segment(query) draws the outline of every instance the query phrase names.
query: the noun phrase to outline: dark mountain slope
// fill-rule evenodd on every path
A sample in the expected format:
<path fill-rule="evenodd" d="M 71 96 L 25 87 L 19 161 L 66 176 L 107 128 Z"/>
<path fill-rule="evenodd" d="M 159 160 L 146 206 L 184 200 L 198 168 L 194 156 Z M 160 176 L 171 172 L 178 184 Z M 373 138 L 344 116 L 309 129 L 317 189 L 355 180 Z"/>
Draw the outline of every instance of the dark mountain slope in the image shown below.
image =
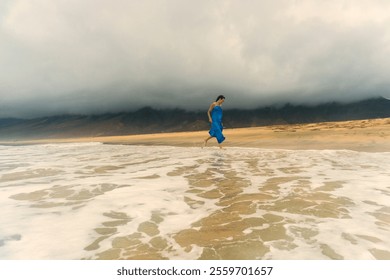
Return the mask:
<path fill-rule="evenodd" d="M 147 107 L 133 112 L 114 113 L 88 116 L 82 115 L 71 115 L 55 116 L 32 119 L 0 119 L 0 139 L 4 140 L 70 137 L 121 135 L 169 132 L 207 130 L 209 126 L 207 120 L 206 110 L 201 112 L 191 112 L 180 109 L 158 110 Z M 313 106 L 298 106 L 287 104 L 281 107 L 266 107 L 253 110 L 242 110 L 236 109 L 224 110 L 224 127 L 229 128 L 250 127 L 283 124 L 305 123 L 352 120 L 390 117 L 390 100 L 382 98 L 377 98 L 346 104 L 330 103 Z"/>

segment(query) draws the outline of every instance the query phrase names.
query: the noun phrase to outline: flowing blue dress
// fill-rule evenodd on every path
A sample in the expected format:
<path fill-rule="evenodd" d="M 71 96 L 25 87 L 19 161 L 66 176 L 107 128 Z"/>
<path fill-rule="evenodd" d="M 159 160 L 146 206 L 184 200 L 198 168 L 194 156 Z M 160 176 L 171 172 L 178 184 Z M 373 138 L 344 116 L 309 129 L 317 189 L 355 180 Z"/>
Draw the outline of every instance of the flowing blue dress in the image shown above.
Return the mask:
<path fill-rule="evenodd" d="M 214 107 L 211 113 L 212 120 L 210 132 L 209 130 L 210 137 L 211 136 L 216 138 L 219 144 L 223 142 L 225 139 L 224 135 L 222 133 L 223 129 L 222 122 L 222 118 L 223 114 L 221 106 L 218 106 L 218 105 Z"/>

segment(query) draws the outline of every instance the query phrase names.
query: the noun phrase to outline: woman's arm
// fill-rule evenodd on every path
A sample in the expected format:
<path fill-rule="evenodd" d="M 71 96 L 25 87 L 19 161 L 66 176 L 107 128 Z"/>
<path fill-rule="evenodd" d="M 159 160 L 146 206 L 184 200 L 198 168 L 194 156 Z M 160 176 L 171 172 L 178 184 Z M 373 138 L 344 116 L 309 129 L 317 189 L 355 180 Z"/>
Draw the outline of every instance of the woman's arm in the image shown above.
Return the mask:
<path fill-rule="evenodd" d="M 208 112 L 207 113 L 209 120 L 210 124 L 212 122 L 211 113 L 213 109 L 215 106 L 215 102 L 213 102 L 210 106 Z"/>

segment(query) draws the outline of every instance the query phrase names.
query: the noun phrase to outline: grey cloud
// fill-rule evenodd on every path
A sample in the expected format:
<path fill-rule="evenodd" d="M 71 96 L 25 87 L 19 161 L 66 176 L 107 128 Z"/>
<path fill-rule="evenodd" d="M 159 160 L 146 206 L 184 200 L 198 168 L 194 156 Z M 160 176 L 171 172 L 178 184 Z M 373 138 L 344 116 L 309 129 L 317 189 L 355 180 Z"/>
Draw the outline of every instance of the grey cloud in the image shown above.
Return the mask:
<path fill-rule="evenodd" d="M 252 108 L 277 102 L 306 103 L 333 101 L 347 101 L 388 94 L 390 86 L 388 79 L 390 66 L 387 62 L 390 53 L 390 4 L 385 1 L 335 1 L 284 0 L 274 1 L 125 1 L 85 0 L 81 1 L 49 0 L 6 0 L 0 7 L 0 117 L 13 116 L 32 116 L 68 113 L 98 113 L 136 109 L 143 106 L 196 109 L 204 109 L 221 92 L 228 97 L 225 107 Z"/>

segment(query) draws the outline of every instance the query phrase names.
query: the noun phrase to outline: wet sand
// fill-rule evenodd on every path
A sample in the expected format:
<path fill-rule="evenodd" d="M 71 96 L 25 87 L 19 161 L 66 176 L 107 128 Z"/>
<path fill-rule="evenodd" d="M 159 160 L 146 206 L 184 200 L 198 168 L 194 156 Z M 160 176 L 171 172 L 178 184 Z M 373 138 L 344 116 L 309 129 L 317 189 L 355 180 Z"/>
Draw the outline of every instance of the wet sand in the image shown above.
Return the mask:
<path fill-rule="evenodd" d="M 0 181 L 3 202 L 11 206 L 0 220 L 9 229 L 17 228 L 0 238 L 0 244 L 12 246 L 8 258 L 65 259 L 298 259 L 390 259 L 389 237 L 390 215 L 388 182 L 389 176 L 389 155 L 390 147 L 390 118 L 382 119 L 297 125 L 290 125 L 235 129 L 225 129 L 227 151 L 219 151 L 215 140 L 210 140 L 209 148 L 201 149 L 203 139 L 207 136 L 208 131 L 143 135 L 18 141 L 5 143 L 14 145 L 56 143 L 78 143 L 74 145 L 3 147 Z M 77 144 L 80 142 L 98 142 L 127 145 L 123 146 L 92 144 Z M 74 240 L 71 251 L 61 240 Z M 53 231 L 53 223 L 70 230 Z M 26 228 L 20 221 L 30 219 L 32 227 Z M 50 242 L 56 234 L 55 248 Z M 379 153 L 358 153 L 354 151 L 375 152 Z M 243 149 L 234 147 L 257 148 L 262 149 Z M 46 250 L 35 250 L 38 245 Z"/>
<path fill-rule="evenodd" d="M 226 136 L 225 147 L 247 147 L 281 149 L 301 150 L 306 149 L 330 149 L 339 150 L 346 149 L 358 151 L 375 152 L 381 152 L 390 151 L 390 118 L 378 119 L 334 122 L 288 125 L 278 125 L 262 127 L 243 128 L 233 129 L 224 129 L 224 135 Z M 165 133 L 138 135 L 94 137 L 32 140 L 26 141 L 0 142 L 0 144 L 12 144 L 16 145 L 31 144 L 58 143 L 89 142 L 101 142 L 109 144 L 152 145 L 161 145 L 187 147 L 202 146 L 203 141 L 208 135 L 208 131 L 199 131 L 195 132 Z M 208 142 L 208 147 L 217 147 L 216 141 L 212 139 Z"/>
<path fill-rule="evenodd" d="M 0 235 L 0 259 L 235 259 L 373 259 L 390 260 L 390 207 L 389 203 L 390 153 L 370 153 L 345 150 L 286 150 L 231 147 L 225 150 L 164 146 L 103 145 L 99 143 L 1 147 L 0 203 L 5 211 L 0 218 L 3 229 Z"/>

